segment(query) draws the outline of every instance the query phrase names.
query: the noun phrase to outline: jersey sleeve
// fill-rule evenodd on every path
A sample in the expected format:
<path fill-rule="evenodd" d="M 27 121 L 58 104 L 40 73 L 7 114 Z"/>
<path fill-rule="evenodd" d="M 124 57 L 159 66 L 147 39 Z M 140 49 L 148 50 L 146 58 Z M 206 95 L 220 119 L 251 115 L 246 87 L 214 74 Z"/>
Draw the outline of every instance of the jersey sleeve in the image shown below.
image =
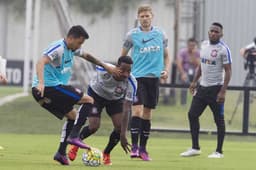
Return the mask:
<path fill-rule="evenodd" d="M 137 82 L 134 76 L 131 75 L 128 79 L 128 87 L 126 93 L 125 100 L 131 101 L 133 102 L 136 96 L 137 86 Z"/>
<path fill-rule="evenodd" d="M 80 48 L 76 50 L 75 49 L 74 56 L 79 56 L 80 58 L 83 54 L 83 50 L 84 49 Z"/>
<path fill-rule="evenodd" d="M 64 52 L 64 50 L 63 46 L 60 45 L 62 44 L 56 44 L 58 45 L 51 46 L 44 51 L 43 53 L 44 55 L 49 57 L 52 61 L 57 60 L 57 59 L 62 57 Z"/>
<path fill-rule="evenodd" d="M 222 58 L 223 62 L 223 64 L 231 64 L 232 63 L 232 59 L 230 49 L 226 46 L 224 46 Z"/>
<path fill-rule="evenodd" d="M 132 48 L 133 46 L 132 36 L 132 32 L 131 31 L 127 33 L 125 39 L 124 38 L 123 48 L 127 49 L 128 50 Z"/>

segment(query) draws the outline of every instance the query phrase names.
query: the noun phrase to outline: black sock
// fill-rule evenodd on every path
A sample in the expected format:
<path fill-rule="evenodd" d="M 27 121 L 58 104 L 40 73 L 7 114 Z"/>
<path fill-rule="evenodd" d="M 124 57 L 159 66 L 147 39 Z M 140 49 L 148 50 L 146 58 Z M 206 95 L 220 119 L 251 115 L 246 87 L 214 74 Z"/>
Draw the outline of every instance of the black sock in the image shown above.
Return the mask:
<path fill-rule="evenodd" d="M 199 118 L 191 115 L 190 113 L 189 115 L 190 129 L 192 140 L 192 148 L 195 149 L 200 149 L 199 144 L 199 128 L 200 130 Z"/>
<path fill-rule="evenodd" d="M 109 141 L 105 149 L 104 148 L 104 153 L 109 154 L 110 154 L 110 153 L 115 146 L 116 146 L 120 139 L 120 133 L 114 130 L 113 130 L 109 138 Z"/>
<path fill-rule="evenodd" d="M 221 119 L 217 120 L 219 122 L 216 122 L 217 126 L 217 145 L 216 152 L 223 153 L 222 149 L 225 135 L 225 123 L 224 118 L 219 118 Z"/>
<path fill-rule="evenodd" d="M 70 133 L 72 129 L 74 122 L 74 120 L 72 120 L 68 119 L 64 124 L 62 130 L 61 137 L 61 141 L 59 147 L 58 152 L 63 155 L 66 155 L 66 148 L 68 144 L 66 140 Z"/>
<path fill-rule="evenodd" d="M 90 103 L 86 103 L 82 105 L 79 110 L 77 114 L 78 114 L 74 125 L 72 130 L 69 137 L 74 138 L 78 137 L 82 126 L 84 125 L 87 118 L 87 116 L 90 112 L 92 108 L 92 104 Z"/>
<path fill-rule="evenodd" d="M 146 120 L 142 119 L 141 127 L 140 142 L 140 149 L 146 149 L 146 145 L 150 134 L 151 125 L 151 121 L 150 120 Z"/>
<path fill-rule="evenodd" d="M 82 140 L 93 134 L 95 132 L 90 131 L 89 126 L 86 126 L 81 130 L 80 135 L 80 139 L 82 139 Z"/>
<path fill-rule="evenodd" d="M 132 145 L 136 145 L 136 146 L 138 145 L 138 141 L 141 125 L 141 123 L 142 119 L 138 117 L 133 116 L 131 120 L 131 125 L 130 134 L 131 132 Z"/>

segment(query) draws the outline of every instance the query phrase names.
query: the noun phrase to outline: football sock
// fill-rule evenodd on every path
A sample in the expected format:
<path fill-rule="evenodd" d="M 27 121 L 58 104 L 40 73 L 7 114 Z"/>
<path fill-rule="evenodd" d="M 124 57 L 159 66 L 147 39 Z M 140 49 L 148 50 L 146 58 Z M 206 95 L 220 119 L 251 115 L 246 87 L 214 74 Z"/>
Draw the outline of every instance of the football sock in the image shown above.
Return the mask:
<path fill-rule="evenodd" d="M 114 130 L 113 130 L 109 138 L 109 141 L 105 149 L 104 148 L 104 153 L 109 154 L 110 154 L 110 153 L 112 150 L 118 143 L 120 139 L 120 133 Z"/>
<path fill-rule="evenodd" d="M 218 119 L 216 123 L 217 125 L 217 147 L 216 151 L 220 153 L 222 153 L 222 149 L 225 135 L 225 123 L 224 118 L 219 118 L 221 119 Z"/>
<path fill-rule="evenodd" d="M 149 137 L 150 133 L 151 126 L 151 122 L 150 120 L 146 120 L 142 119 L 141 129 L 140 140 L 140 149 L 145 149 L 146 147 L 147 141 Z"/>
<path fill-rule="evenodd" d="M 82 139 L 82 140 L 93 134 L 95 132 L 90 131 L 89 126 L 86 126 L 81 130 L 80 135 L 80 139 Z"/>
<path fill-rule="evenodd" d="M 90 103 L 86 103 L 84 104 L 80 107 L 78 112 L 77 115 L 76 120 L 74 124 L 73 128 L 70 135 L 71 138 L 75 138 L 78 137 L 82 126 L 84 125 L 87 118 L 87 115 L 91 112 L 92 106 L 92 104 Z"/>
<path fill-rule="evenodd" d="M 63 155 L 66 155 L 66 148 L 68 144 L 66 140 L 70 133 L 74 124 L 74 120 L 67 119 L 67 120 L 64 124 L 62 130 L 60 143 L 59 147 L 58 152 Z"/>
<path fill-rule="evenodd" d="M 136 145 L 138 145 L 138 141 L 139 135 L 141 124 L 142 119 L 138 117 L 133 116 L 131 120 L 131 125 L 130 134 L 131 132 L 132 145 L 138 146 Z"/>
<path fill-rule="evenodd" d="M 199 144 L 199 128 L 200 130 L 199 118 L 194 116 L 190 114 L 189 115 L 190 129 L 192 140 L 192 148 L 195 149 L 200 149 Z"/>

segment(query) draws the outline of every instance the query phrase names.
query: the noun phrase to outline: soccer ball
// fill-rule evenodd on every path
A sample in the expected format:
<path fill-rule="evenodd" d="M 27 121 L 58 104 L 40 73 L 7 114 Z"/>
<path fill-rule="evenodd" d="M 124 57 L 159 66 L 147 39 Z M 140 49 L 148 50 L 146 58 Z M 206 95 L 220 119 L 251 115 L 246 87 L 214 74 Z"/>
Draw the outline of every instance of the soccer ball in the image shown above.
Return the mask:
<path fill-rule="evenodd" d="M 99 149 L 95 148 L 91 148 L 90 150 L 86 150 L 82 155 L 82 159 L 83 163 L 87 166 L 94 166 L 92 167 L 100 166 L 102 164 L 102 160 L 103 156 L 101 151 Z"/>

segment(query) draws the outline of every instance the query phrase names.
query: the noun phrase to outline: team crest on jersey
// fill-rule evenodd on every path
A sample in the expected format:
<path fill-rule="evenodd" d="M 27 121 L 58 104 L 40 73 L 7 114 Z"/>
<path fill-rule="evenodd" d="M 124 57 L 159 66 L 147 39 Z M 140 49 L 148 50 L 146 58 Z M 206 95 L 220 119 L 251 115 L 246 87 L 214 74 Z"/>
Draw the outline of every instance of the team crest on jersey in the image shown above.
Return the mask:
<path fill-rule="evenodd" d="M 106 73 L 103 75 L 104 79 L 109 79 L 111 75 L 107 73 Z"/>
<path fill-rule="evenodd" d="M 215 57 L 213 58 L 217 57 L 217 55 L 218 51 L 215 49 L 211 51 L 211 57 Z"/>
<path fill-rule="evenodd" d="M 124 94 L 124 89 L 122 87 L 118 86 L 115 88 L 115 95 L 118 96 L 122 96 L 120 95 Z"/>

